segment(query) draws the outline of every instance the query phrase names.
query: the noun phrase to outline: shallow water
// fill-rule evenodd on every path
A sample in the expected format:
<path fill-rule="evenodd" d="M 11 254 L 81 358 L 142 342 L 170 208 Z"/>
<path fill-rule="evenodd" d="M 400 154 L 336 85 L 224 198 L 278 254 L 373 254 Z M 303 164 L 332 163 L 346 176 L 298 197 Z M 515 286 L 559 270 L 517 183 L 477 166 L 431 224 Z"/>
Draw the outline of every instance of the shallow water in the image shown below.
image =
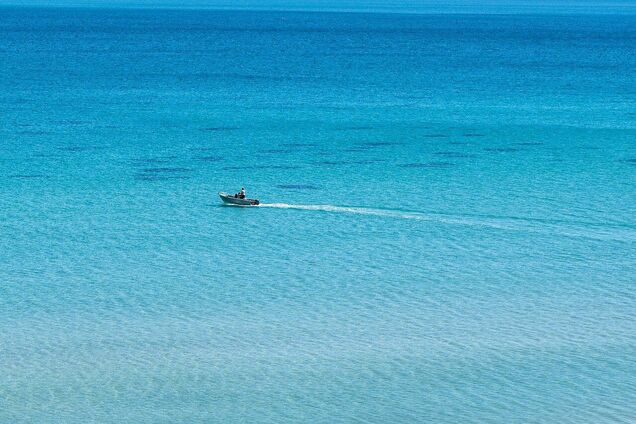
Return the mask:
<path fill-rule="evenodd" d="M 636 16 L 504 16 L 80 10 L 0 8 L 0 422 L 374 422 L 612 423 L 636 420 L 636 165 Z M 222 207 L 216 193 L 243 187 L 264 204 L 256 208 Z"/>

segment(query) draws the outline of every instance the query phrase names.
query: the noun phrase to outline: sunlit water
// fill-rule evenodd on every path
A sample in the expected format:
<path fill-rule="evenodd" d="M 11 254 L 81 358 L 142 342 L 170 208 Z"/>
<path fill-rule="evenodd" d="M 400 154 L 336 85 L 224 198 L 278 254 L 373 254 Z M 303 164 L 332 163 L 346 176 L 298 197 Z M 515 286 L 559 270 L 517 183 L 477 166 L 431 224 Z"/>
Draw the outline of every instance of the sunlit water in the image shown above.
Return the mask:
<path fill-rule="evenodd" d="M 375 422 L 608 423 L 636 421 L 636 16 L 497 16 L 5 9 L 0 12 L 0 423 Z M 263 205 L 251 208 L 223 207 L 216 193 L 243 187 Z"/>

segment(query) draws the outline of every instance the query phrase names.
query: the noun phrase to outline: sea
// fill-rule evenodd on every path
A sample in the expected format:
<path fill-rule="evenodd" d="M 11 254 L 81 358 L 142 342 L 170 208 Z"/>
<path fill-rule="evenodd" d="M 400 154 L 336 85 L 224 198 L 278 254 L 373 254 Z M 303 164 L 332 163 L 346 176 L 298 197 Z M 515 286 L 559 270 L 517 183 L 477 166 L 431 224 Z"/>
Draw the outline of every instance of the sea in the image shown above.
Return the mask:
<path fill-rule="evenodd" d="M 360 13 L 284 11 L 1 7 L 0 12 L 0 423 L 557 423 L 636 423 L 636 13 Z M 218 191 L 237 192 L 242 187 L 262 205 L 248 208 L 222 206 Z"/>

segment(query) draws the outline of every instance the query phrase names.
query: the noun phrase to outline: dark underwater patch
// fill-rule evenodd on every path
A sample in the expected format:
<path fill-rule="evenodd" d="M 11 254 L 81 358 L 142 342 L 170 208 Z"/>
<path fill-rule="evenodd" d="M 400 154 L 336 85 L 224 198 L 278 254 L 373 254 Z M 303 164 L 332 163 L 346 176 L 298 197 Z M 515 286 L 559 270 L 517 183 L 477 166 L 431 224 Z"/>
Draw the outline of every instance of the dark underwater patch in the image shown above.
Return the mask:
<path fill-rule="evenodd" d="M 324 160 L 326 161 L 322 161 L 314 162 L 314 164 L 319 165 L 325 165 L 332 166 L 345 165 L 349 164 L 352 162 L 344 161 L 332 161 Z"/>
<path fill-rule="evenodd" d="M 197 158 L 198 160 L 208 162 L 217 162 L 222 160 L 223 158 L 219 156 L 205 156 Z"/>
<path fill-rule="evenodd" d="M 263 150 L 259 151 L 259 153 L 264 154 L 284 154 L 291 153 L 291 150 L 287 149 L 269 149 L 267 150 Z"/>
<path fill-rule="evenodd" d="M 431 138 L 446 138 L 450 136 L 446 134 L 445 134 L 425 134 L 424 137 Z"/>
<path fill-rule="evenodd" d="M 48 176 L 43 174 L 17 174 L 13 175 L 9 175 L 8 178 L 19 179 L 31 179 L 48 178 Z"/>
<path fill-rule="evenodd" d="M 397 165 L 404 168 L 446 168 L 454 166 L 455 164 L 450 162 L 434 161 L 430 162 L 422 163 L 413 163 Z"/>
<path fill-rule="evenodd" d="M 299 169 L 300 167 L 301 166 L 293 165 L 258 165 L 260 166 L 255 166 L 254 169 L 273 169 L 284 170 Z"/>
<path fill-rule="evenodd" d="M 403 143 L 390 142 L 382 141 L 376 141 L 374 142 L 368 142 L 356 143 L 354 146 L 343 149 L 342 151 L 351 152 L 362 152 L 377 148 L 400 145 Z"/>
<path fill-rule="evenodd" d="M 345 126 L 343 127 L 339 127 L 336 129 L 343 131 L 348 131 L 367 130 L 372 130 L 375 128 L 371 126 Z"/>
<path fill-rule="evenodd" d="M 239 128 L 241 127 L 227 126 L 217 126 L 215 127 L 209 127 L 199 128 L 199 131 L 204 132 L 214 132 L 233 131 L 241 129 Z"/>
<path fill-rule="evenodd" d="M 58 150 L 66 152 L 75 153 L 84 152 L 90 150 L 91 150 L 91 148 L 87 146 L 69 146 L 65 147 L 59 147 Z"/>
<path fill-rule="evenodd" d="M 161 156 L 159 157 L 142 158 L 134 159 L 135 164 L 163 164 L 168 163 L 177 158 L 177 156 Z"/>
<path fill-rule="evenodd" d="M 377 163 L 386 162 L 386 159 L 367 159 L 365 160 L 360 160 L 351 162 L 349 163 L 356 164 L 370 164 Z"/>
<path fill-rule="evenodd" d="M 636 158 L 626 158 L 628 159 L 623 159 L 618 162 L 620 162 L 636 166 Z"/>
<path fill-rule="evenodd" d="M 271 75 L 259 74 L 239 73 L 233 72 L 223 73 L 215 72 L 211 73 L 207 72 L 197 72 L 191 74 L 192 76 L 207 79 L 211 78 L 220 79 L 238 79 L 250 81 L 287 81 L 291 80 L 300 81 L 311 81 L 319 79 L 313 76 L 287 76 Z M 278 30 L 274 31 L 278 33 Z"/>
<path fill-rule="evenodd" d="M 463 136 L 466 137 L 484 137 L 485 135 L 486 134 L 476 133 L 464 133 Z"/>
<path fill-rule="evenodd" d="M 298 169 L 302 167 L 295 165 L 239 165 L 237 166 L 226 166 L 221 169 L 226 170 L 242 170 L 255 169 L 253 170 L 262 169 L 270 169 L 285 170 Z"/>
<path fill-rule="evenodd" d="M 311 185 L 295 184 L 285 184 L 281 185 L 277 185 L 276 187 L 281 189 L 302 190 L 319 190 L 320 188 L 316 186 Z"/>
<path fill-rule="evenodd" d="M 295 148 L 310 147 L 314 147 L 318 145 L 314 143 L 287 143 L 281 145 L 285 147 Z"/>
<path fill-rule="evenodd" d="M 447 151 L 438 151 L 440 152 L 435 152 L 434 155 L 439 156 L 451 158 L 472 158 L 476 157 L 475 155 L 471 154 L 467 154 L 459 152 Z"/>
<path fill-rule="evenodd" d="M 401 145 L 401 143 L 394 142 L 380 141 L 376 141 L 374 142 L 366 142 L 357 144 L 358 146 L 371 147 L 379 147 L 390 146 Z"/>
<path fill-rule="evenodd" d="M 484 151 L 492 152 L 497 153 L 506 153 L 517 152 L 518 150 L 519 149 L 508 147 L 498 147 L 494 148 L 485 148 Z"/>
<path fill-rule="evenodd" d="M 142 172 L 147 173 L 155 174 L 162 173 L 176 173 L 191 172 L 192 170 L 191 168 L 179 167 L 157 167 L 153 168 L 146 168 L 142 170 Z"/>
<path fill-rule="evenodd" d="M 360 159 L 362 160 L 342 161 L 333 161 L 327 160 L 323 161 L 313 162 L 313 164 L 318 165 L 336 166 L 349 165 L 355 165 L 370 164 L 382 162 L 386 161 L 383 159 Z"/>
<path fill-rule="evenodd" d="M 536 146 L 543 145 L 543 143 L 541 142 L 519 142 L 521 143 L 516 143 L 517 146 Z"/>
<path fill-rule="evenodd" d="M 50 131 L 40 130 L 22 130 L 17 132 L 20 135 L 30 136 L 34 136 L 49 135 L 54 133 Z"/>

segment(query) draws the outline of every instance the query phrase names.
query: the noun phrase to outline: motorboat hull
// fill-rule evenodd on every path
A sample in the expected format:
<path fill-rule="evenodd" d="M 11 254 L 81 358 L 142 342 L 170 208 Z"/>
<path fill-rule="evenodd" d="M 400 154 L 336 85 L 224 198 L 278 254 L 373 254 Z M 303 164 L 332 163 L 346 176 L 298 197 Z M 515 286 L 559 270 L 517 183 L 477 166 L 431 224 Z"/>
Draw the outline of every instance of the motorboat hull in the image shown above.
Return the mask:
<path fill-rule="evenodd" d="M 243 198 L 236 197 L 227 193 L 219 192 L 219 196 L 224 203 L 228 205 L 245 206 L 255 206 L 260 204 L 259 200 L 255 199 Z"/>

